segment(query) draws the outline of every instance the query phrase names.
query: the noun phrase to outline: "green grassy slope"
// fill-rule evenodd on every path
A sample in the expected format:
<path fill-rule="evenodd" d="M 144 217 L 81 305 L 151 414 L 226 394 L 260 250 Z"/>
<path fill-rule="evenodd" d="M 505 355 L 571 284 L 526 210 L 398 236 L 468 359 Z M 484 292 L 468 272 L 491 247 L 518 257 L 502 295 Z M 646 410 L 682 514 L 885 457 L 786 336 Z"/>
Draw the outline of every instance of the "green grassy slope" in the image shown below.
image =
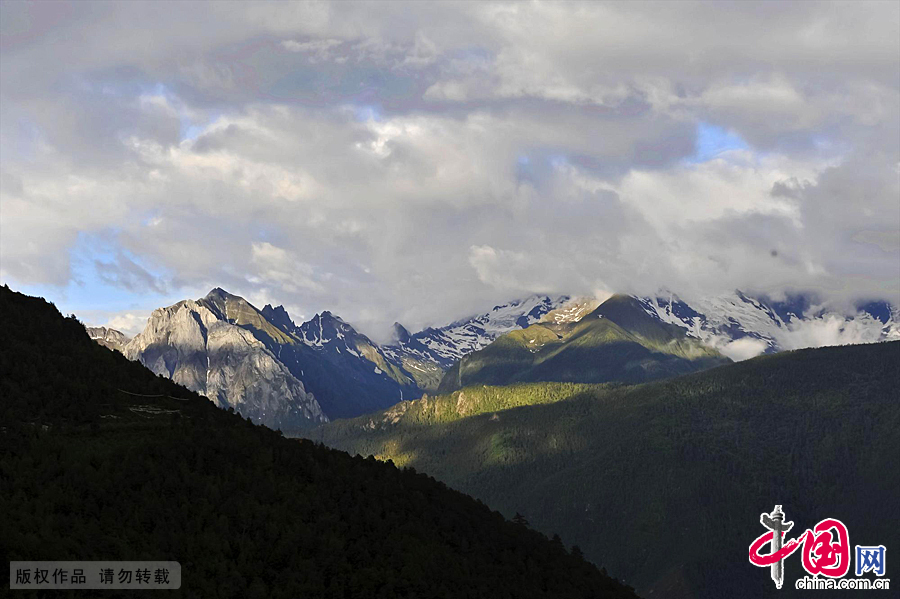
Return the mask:
<path fill-rule="evenodd" d="M 448 371 L 438 388 L 439 393 L 447 393 L 471 385 L 504 385 L 509 383 L 550 381 L 592 383 L 613 381 L 637 383 L 693 372 L 730 362 L 714 350 L 685 335 L 683 329 L 663 323 L 649 316 L 633 298 L 626 296 L 613 296 L 578 322 L 556 323 L 544 322 L 503 335 L 486 347 L 463 358 Z"/>
<path fill-rule="evenodd" d="M 481 499 L 509 515 L 520 512 L 539 530 L 559 533 L 583 548 L 587 557 L 620 574 L 644 596 L 681 597 L 724 597 L 805 596 L 792 586 L 802 569 L 798 554 L 788 562 L 785 589 L 777 593 L 766 571 L 747 562 L 747 547 L 762 531 L 758 515 L 781 503 L 800 531 L 829 516 L 848 524 L 852 543 L 897 546 L 900 540 L 900 474 L 893 463 L 900 454 L 900 408 L 896 375 L 900 361 L 900 342 L 882 344 L 808 350 L 763 357 L 665 381 L 636 386 L 549 384 L 518 385 L 506 388 L 471 387 L 452 394 L 398 405 L 386 412 L 323 426 L 314 437 L 352 453 L 371 454 L 428 472 L 449 485 Z"/>
<path fill-rule="evenodd" d="M 268 429 L 254 425 L 112 351 L 91 342 L 78 320 L 62 317 L 50 304 L 2 288 L 0 292 L 0 511 L 0 555 L 9 560 L 177 560 L 183 565 L 183 588 L 171 596 L 263 598 L 472 597 L 494 598 L 545 597 L 634 597 L 634 593 L 552 540 L 508 521 L 484 505 L 423 475 L 370 459 L 355 458 L 314 443 L 291 441 Z M 22 591 L 21 597 L 44 596 Z M 128 596 L 110 591 L 103 596 Z"/>
<path fill-rule="evenodd" d="M 439 366 L 432 362 L 416 358 L 407 354 L 399 358 L 402 370 L 412 378 L 419 389 L 426 392 L 432 392 L 436 391 L 445 373 Z"/>

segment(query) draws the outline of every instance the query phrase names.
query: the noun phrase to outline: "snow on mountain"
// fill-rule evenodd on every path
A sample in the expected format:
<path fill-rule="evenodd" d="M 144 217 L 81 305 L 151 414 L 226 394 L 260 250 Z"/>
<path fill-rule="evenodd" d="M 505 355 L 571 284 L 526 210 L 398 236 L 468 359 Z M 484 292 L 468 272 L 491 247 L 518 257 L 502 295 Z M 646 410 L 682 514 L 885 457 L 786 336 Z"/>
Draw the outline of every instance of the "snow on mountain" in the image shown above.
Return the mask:
<path fill-rule="evenodd" d="M 601 303 L 597 298 L 576 298 L 566 302 L 560 307 L 547 313 L 541 318 L 541 322 L 547 322 L 555 324 L 574 323 L 578 322 L 597 308 Z"/>
<path fill-rule="evenodd" d="M 296 331 L 302 342 L 310 346 L 320 348 L 333 341 L 339 341 L 345 348 L 349 348 L 347 341 L 348 337 L 353 338 L 360 336 L 353 328 L 339 317 L 334 315 L 329 310 L 316 315 L 313 318 L 297 327 Z"/>
<path fill-rule="evenodd" d="M 101 345 L 123 353 L 123 349 L 130 339 L 123 333 L 117 330 L 103 326 L 95 327 L 86 326 L 85 328 L 90 338 Z"/>
<path fill-rule="evenodd" d="M 817 306 L 809 297 L 797 296 L 781 301 L 751 297 L 739 291 L 733 293 L 699 300 L 689 305 L 673 294 L 667 294 L 652 298 L 637 298 L 647 312 L 665 322 L 686 328 L 687 333 L 735 360 L 747 359 L 760 354 L 811 347 L 875 342 L 900 339 L 900 312 L 882 301 L 860 306 L 855 314 L 846 315 Z"/>
<path fill-rule="evenodd" d="M 326 311 L 297 326 L 283 307 L 267 305 L 260 311 L 242 298 L 217 288 L 200 300 L 189 300 L 155 311 L 143 333 L 129 341 L 117 331 L 90 327 L 91 337 L 147 364 L 150 368 L 208 396 L 221 405 L 230 405 L 261 421 L 277 425 L 359 415 L 438 388 L 446 371 L 462 358 L 485 347 L 504 334 L 541 322 L 557 325 L 579 321 L 597 307 L 596 299 L 538 295 L 497 306 L 485 313 L 413 334 L 397 323 L 392 344 L 379 346 L 339 317 Z M 763 353 L 802 348 L 900 339 L 900 311 L 881 301 L 862 305 L 850 316 L 823 308 L 806 296 L 793 296 L 782 302 L 737 292 L 687 303 L 669 292 L 650 298 L 635 298 L 646 313 L 662 321 L 684 328 L 688 335 L 738 361 Z"/>
<path fill-rule="evenodd" d="M 528 298 L 497 306 L 487 313 L 462 319 L 440 328 L 429 328 L 410 336 L 402 326 L 395 324 L 395 343 L 384 348 L 386 353 L 397 359 L 402 355 L 413 356 L 420 360 L 436 364 L 445 370 L 461 358 L 488 345 L 498 337 L 513 330 L 527 327 L 537 322 L 548 313 L 563 306 L 570 299 L 567 295 L 554 297 L 535 295 Z"/>

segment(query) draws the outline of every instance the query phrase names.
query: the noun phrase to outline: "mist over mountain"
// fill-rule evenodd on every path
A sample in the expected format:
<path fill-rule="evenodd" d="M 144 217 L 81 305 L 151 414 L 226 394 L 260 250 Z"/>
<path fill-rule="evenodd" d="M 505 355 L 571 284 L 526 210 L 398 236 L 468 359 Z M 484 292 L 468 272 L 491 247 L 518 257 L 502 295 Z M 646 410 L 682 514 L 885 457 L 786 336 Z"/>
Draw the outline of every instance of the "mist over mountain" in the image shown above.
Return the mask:
<path fill-rule="evenodd" d="M 640 299 L 647 312 L 665 322 L 685 328 L 688 334 L 721 351 L 733 359 L 742 360 L 764 353 L 821 346 L 867 343 L 900 339 L 900 310 L 884 301 L 858 303 L 850 313 L 827 309 L 813 296 L 801 294 L 789 295 L 782 300 L 774 300 L 765 296 L 753 297 L 740 291 L 694 301 L 689 304 L 670 293 Z"/>
<path fill-rule="evenodd" d="M 618 296 L 602 302 L 592 298 L 537 295 L 496 306 L 484 313 L 413 333 L 396 322 L 392 341 L 381 346 L 336 315 L 327 310 L 298 325 L 282 305 L 267 304 L 260 310 L 240 297 L 217 288 L 199 300 L 186 300 L 153 312 L 145 329 L 131 340 L 115 329 L 89 327 L 92 338 L 209 397 L 222 407 L 232 407 L 258 421 L 287 430 L 298 430 L 321 420 L 356 416 L 439 390 L 446 392 L 478 381 L 491 384 L 533 380 L 585 382 L 653 380 L 706 368 L 724 361 L 803 347 L 900 339 L 898 310 L 885 302 L 862 304 L 853 316 L 827 311 L 808 296 L 795 296 L 781 302 L 740 292 L 688 303 L 671 293 L 648 297 Z"/>

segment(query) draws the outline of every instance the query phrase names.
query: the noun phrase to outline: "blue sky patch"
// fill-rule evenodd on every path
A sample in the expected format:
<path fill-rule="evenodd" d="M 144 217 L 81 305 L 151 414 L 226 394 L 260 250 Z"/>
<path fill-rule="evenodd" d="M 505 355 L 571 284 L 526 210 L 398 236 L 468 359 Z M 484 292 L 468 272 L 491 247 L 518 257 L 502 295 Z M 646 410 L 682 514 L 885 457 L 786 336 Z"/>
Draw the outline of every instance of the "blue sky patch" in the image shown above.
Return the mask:
<path fill-rule="evenodd" d="M 724 152 L 732 150 L 744 150 L 749 149 L 748 144 L 736 133 L 706 122 L 701 121 L 697 126 L 696 134 L 695 153 L 690 161 L 696 163 L 706 162 L 715 158 Z"/>

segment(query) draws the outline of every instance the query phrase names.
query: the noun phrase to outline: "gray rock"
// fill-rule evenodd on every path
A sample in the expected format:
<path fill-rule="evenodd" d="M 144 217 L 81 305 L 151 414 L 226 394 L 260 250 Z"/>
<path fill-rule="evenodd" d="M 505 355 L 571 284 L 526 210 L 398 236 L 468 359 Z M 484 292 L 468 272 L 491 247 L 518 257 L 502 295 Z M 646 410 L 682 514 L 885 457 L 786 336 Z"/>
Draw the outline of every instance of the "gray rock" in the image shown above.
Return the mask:
<path fill-rule="evenodd" d="M 104 346 L 117 351 L 122 352 L 125 345 L 128 343 L 129 339 L 125 334 L 117 330 L 100 326 L 102 327 L 84 327 L 91 339 Z"/>
<path fill-rule="evenodd" d="M 126 345 L 123 353 L 130 359 L 140 361 L 153 371 L 206 396 L 221 408 L 233 407 L 237 412 L 271 428 L 294 429 L 328 420 L 315 398 L 304 386 L 252 333 L 223 319 L 200 302 L 186 300 L 153 312 L 145 329 Z"/>

